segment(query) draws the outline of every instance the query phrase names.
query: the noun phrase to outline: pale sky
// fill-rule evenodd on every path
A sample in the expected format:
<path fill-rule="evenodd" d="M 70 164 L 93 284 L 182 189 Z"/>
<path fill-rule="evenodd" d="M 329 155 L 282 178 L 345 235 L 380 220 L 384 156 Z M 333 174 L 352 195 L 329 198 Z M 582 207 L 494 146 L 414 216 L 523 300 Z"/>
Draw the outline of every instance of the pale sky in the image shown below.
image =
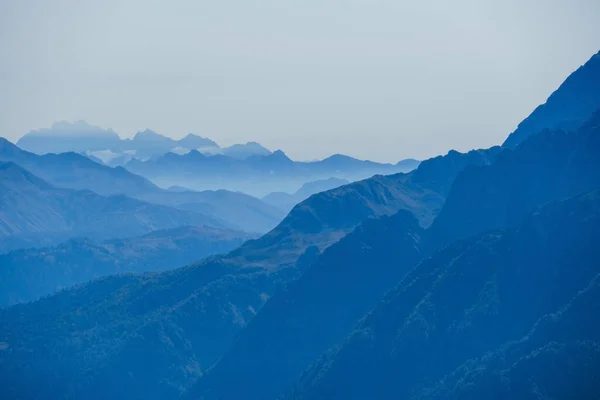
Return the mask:
<path fill-rule="evenodd" d="M 125 138 L 146 127 L 177 139 L 192 131 L 225 145 L 255 140 L 272 149 L 281 149 L 294 159 L 313 159 L 339 153 L 380 161 L 394 161 L 409 157 L 422 159 L 455 149 L 462 151 L 498 144 L 575 69 L 600 49 L 600 0 L 296 0 L 162 0 L 0 0 L 0 135 L 15 141 L 27 131 L 50 126 L 54 121 L 83 119 L 91 124 L 113 129 Z"/>

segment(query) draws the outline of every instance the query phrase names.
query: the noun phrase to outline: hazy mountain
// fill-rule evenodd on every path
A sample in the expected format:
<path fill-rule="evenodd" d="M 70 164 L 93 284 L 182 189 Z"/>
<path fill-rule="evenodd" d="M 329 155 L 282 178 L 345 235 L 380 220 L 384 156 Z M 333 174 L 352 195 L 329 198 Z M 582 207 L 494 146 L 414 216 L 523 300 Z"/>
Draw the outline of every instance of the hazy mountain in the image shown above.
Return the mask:
<path fill-rule="evenodd" d="M 329 399 L 333 396 L 346 399 L 430 398 L 451 399 L 494 398 L 536 398 L 540 391 L 550 398 L 567 399 L 576 393 L 578 398 L 595 398 L 600 387 L 594 374 L 585 370 L 597 367 L 600 361 L 598 324 L 591 318 L 599 303 L 598 283 L 600 274 L 598 238 L 600 234 L 600 192 L 595 192 L 548 204 L 527 217 L 519 226 L 504 233 L 486 233 L 454 244 L 422 263 L 408 274 L 358 325 L 350 336 L 322 357 L 303 374 L 298 385 L 289 395 L 289 399 Z M 433 392 L 427 388 L 437 386 Z"/>
<path fill-rule="evenodd" d="M 413 163 L 394 165 L 360 160 L 341 155 L 336 155 L 320 161 L 308 162 L 297 162 L 292 160 L 283 152 L 279 150 L 266 155 L 253 155 L 241 160 L 221 155 L 207 155 L 194 151 L 184 154 L 169 153 L 158 159 L 145 161 L 131 160 L 125 167 L 132 172 L 145 177 L 162 186 L 168 187 L 174 185 L 189 187 L 198 190 L 219 189 L 239 190 L 257 196 L 264 196 L 272 192 L 294 192 L 307 182 L 335 177 L 352 181 L 360 180 L 378 174 L 390 174 L 410 171 Z"/>
<path fill-rule="evenodd" d="M 245 144 L 236 144 L 222 149 L 222 154 L 237 159 L 243 160 L 253 156 L 269 156 L 272 152 L 268 149 L 256 142 L 249 142 Z"/>
<path fill-rule="evenodd" d="M 87 124 L 84 120 L 71 123 L 62 121 L 53 124 L 50 128 L 31 131 L 25 134 L 16 144 L 23 149 L 38 154 L 74 152 L 86 154 L 97 159 L 110 166 L 122 166 L 133 158 L 144 160 L 161 156 L 169 152 L 178 151 L 185 153 L 191 150 L 199 150 L 208 154 L 223 154 L 236 159 L 244 159 L 254 155 L 267 155 L 272 152 L 256 142 L 249 142 L 245 144 L 236 144 L 228 147 L 222 148 L 213 140 L 191 133 L 179 140 L 173 139 L 158 133 L 150 129 L 138 132 L 130 139 L 121 139 L 117 133 Z"/>
<path fill-rule="evenodd" d="M 17 250 L 0 256 L 0 306 L 4 306 L 34 300 L 70 286 L 108 275 L 138 272 L 161 271 L 165 268 L 171 268 L 184 265 L 211 255 L 228 252 L 252 237 L 247 234 L 229 230 L 205 227 L 181 227 L 172 229 L 155 231 L 143 236 L 125 239 L 117 239 L 101 242 L 97 242 L 84 238 L 72 239 L 57 246 L 38 249 Z"/>
<path fill-rule="evenodd" d="M 328 179 L 320 180 L 306 183 L 299 189 L 295 193 L 291 194 L 284 192 L 273 192 L 262 198 L 263 201 L 285 212 L 289 212 L 295 205 L 308 198 L 313 194 L 332 189 L 350 183 L 348 180 L 336 178 L 330 178 Z"/>
<path fill-rule="evenodd" d="M 105 196 L 122 194 L 142 200 L 177 208 L 199 212 L 227 222 L 228 226 L 250 232 L 266 232 L 276 226 L 284 217 L 283 212 L 246 194 L 223 191 L 213 192 L 195 192 L 177 193 L 159 188 L 147 180 L 120 167 L 113 168 L 98 164 L 79 154 L 71 153 L 38 155 L 21 150 L 15 145 L 0 137 L 0 161 L 14 162 L 41 178 L 58 187 L 81 190 L 88 189 Z"/>
<path fill-rule="evenodd" d="M 55 123 L 49 128 L 31 131 L 23 136 L 17 143 L 18 146 L 27 151 L 39 154 L 55 153 L 70 152 L 68 151 L 79 152 L 118 148 L 121 138 L 113 131 L 109 129 L 105 130 L 101 128 L 89 125 L 84 121 L 77 121 L 73 123 L 63 121 Z"/>
<path fill-rule="evenodd" d="M 160 229 L 173 228 L 185 225 L 220 227 L 226 227 L 226 223 L 198 213 L 176 209 L 137 200 L 122 195 L 105 197 L 90 191 L 78 191 L 57 188 L 30 173 L 16 164 L 1 162 L 0 169 L 0 251 L 7 251 L 21 247 L 49 245 L 77 236 L 88 236 L 95 239 L 104 239 L 134 236 Z"/>
<path fill-rule="evenodd" d="M 124 194 L 128 195 L 158 189 L 155 185 L 146 179 L 133 174 L 122 168 L 111 168 L 97 163 L 81 155 L 71 152 L 70 153 L 37 155 L 23 150 L 0 136 L 0 161 L 9 162 L 14 162 L 39 177 L 58 187 L 74 189 L 88 189 L 102 195 Z"/>
<path fill-rule="evenodd" d="M 219 145 L 211 139 L 205 138 L 195 134 L 191 133 L 185 137 L 177 141 L 178 145 L 184 148 L 190 149 L 215 148 L 219 148 Z"/>
<path fill-rule="evenodd" d="M 589 61 L 569 76 L 564 82 L 547 100 L 545 104 L 541 105 L 532 112 L 505 141 L 503 146 L 513 148 L 530 136 L 544 129 L 549 128 L 570 130 L 575 129 L 590 117 L 593 112 L 600 108 L 600 52 L 593 56 Z"/>
<path fill-rule="evenodd" d="M 419 166 L 420 162 L 419 160 L 411 159 L 406 159 L 399 161 L 396 165 L 396 166 L 404 168 L 408 171 L 416 169 Z"/>

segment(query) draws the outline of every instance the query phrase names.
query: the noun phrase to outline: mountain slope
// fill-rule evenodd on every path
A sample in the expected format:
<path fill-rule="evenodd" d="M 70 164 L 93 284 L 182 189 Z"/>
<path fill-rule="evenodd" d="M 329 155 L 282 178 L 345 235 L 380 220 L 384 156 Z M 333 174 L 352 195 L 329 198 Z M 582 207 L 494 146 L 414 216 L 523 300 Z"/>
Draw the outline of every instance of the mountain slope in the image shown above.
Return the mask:
<path fill-rule="evenodd" d="M 274 398 L 293 383 L 294 379 L 320 354 L 351 330 L 358 319 L 373 307 L 394 282 L 400 280 L 421 258 L 421 238 L 424 232 L 410 212 L 402 210 L 392 216 L 367 220 L 352 232 L 330 247 L 307 270 L 299 279 L 289 284 L 287 288 L 275 294 L 258 314 L 241 333 L 232 347 L 186 396 L 186 398 L 223 399 L 263 399 Z M 237 384 L 230 385 L 232 378 Z"/>
<path fill-rule="evenodd" d="M 425 178 L 420 185 L 411 183 L 411 175 L 401 174 L 387 177 L 380 176 L 315 195 L 295 207 L 279 226 L 259 239 L 246 242 L 243 246 L 227 255 L 161 274 L 102 279 L 31 304 L 10 307 L 1 317 L 10 322 L 0 333 L 0 337 L 12 337 L 11 353 L 0 352 L 1 385 L 28 396 L 37 393 L 51 393 L 59 397 L 66 394 L 102 398 L 119 395 L 145 396 L 151 398 L 174 396 L 186 389 L 229 348 L 240 330 L 284 284 L 300 277 L 316 256 L 316 249 L 325 249 L 366 219 L 395 213 L 401 209 L 412 210 L 422 225 L 428 225 L 440 208 L 446 194 L 428 190 Z M 34 388 L 17 384 L 22 376 L 37 376 L 39 384 Z M 36 361 L 32 363 L 25 352 L 27 348 L 35 348 Z M 13 332 L 30 332 L 14 342 Z M 453 177 L 431 176 L 435 182 Z M 89 324 L 97 325 L 93 335 L 89 335 Z M 453 174 L 453 169 L 440 169 L 441 174 Z M 48 365 L 55 365 L 50 376 L 46 371 Z M 61 354 L 60 364 L 56 365 L 56 351 Z M 56 331 L 57 335 L 44 335 L 49 331 Z M 178 369 L 176 365 L 186 365 L 185 369 Z M 36 317 L 42 311 L 44 318 Z"/>
<path fill-rule="evenodd" d="M 103 242 L 95 242 L 88 239 L 74 239 L 50 248 L 18 250 L 0 256 L 0 307 L 22 302 L 27 302 L 68 287 L 107 275 L 138 272 L 160 271 L 166 268 L 181 266 L 208 256 L 229 251 L 237 247 L 251 237 L 247 234 L 222 229 L 203 227 L 182 227 L 152 232 L 143 236 L 127 239 L 115 239 Z"/>
<path fill-rule="evenodd" d="M 214 155 L 205 155 L 197 151 L 181 154 L 168 153 L 159 158 L 143 161 L 135 159 L 124 165 L 129 171 L 145 177 L 162 186 L 179 185 L 197 190 L 218 189 L 238 190 L 260 197 L 272 192 L 279 191 L 293 192 L 307 182 L 335 177 L 352 181 L 364 179 L 377 174 L 390 174 L 410 171 L 413 164 L 403 164 L 393 165 L 360 160 L 341 155 L 336 155 L 320 161 L 310 162 L 298 162 L 291 160 L 282 151 L 278 150 L 272 153 L 250 156 L 243 158 L 234 158 L 220 154 Z"/>
<path fill-rule="evenodd" d="M 445 244 L 490 229 L 504 229 L 517 223 L 537 206 L 547 201 L 571 195 L 600 186 L 600 109 L 575 132 L 553 131 L 545 131 L 529 138 L 514 150 L 505 149 L 494 164 L 480 167 L 474 166 L 467 168 L 459 175 L 454 184 L 442 211 L 436 220 L 431 230 L 437 244 Z"/>
<path fill-rule="evenodd" d="M 411 271 L 358 326 L 352 334 L 337 347 L 325 355 L 303 375 L 297 387 L 288 397 L 296 399 L 316 399 L 336 397 L 349 399 L 368 398 L 412 398 L 423 393 L 425 389 L 472 358 L 480 357 L 526 335 L 540 318 L 557 311 L 577 297 L 579 291 L 586 289 L 599 273 L 600 193 L 596 191 L 543 206 L 516 228 L 505 233 L 490 233 L 474 237 L 450 246 Z M 580 314 L 578 320 L 597 330 L 597 325 Z M 497 377 L 490 377 L 492 383 L 501 384 Z"/>
<path fill-rule="evenodd" d="M 190 392 L 190 398 L 219 399 L 234 399 L 242 396 L 247 399 L 275 398 L 312 361 L 342 338 L 379 297 L 366 297 L 367 293 L 384 293 L 424 256 L 432 254 L 454 240 L 492 230 L 510 227 L 521 221 L 525 215 L 544 202 L 600 187 L 600 161 L 590 155 L 600 153 L 600 126 L 594 118 L 576 133 L 541 132 L 513 151 L 506 150 L 489 166 L 469 166 L 459 174 L 437 219 L 428 231 L 418 233 L 413 227 L 400 232 L 418 240 L 418 245 L 404 247 L 401 234 L 383 236 L 379 233 L 390 229 L 386 221 L 371 221 L 370 229 L 358 229 L 325 252 L 314 265 L 283 294 L 275 295 L 241 335 L 234 346 Z M 428 171 L 439 171 L 435 164 L 444 163 L 444 158 L 432 160 L 433 166 L 424 165 Z M 458 155 L 451 153 L 446 159 L 449 165 L 443 170 L 450 170 Z M 352 243 L 351 238 L 363 234 L 361 241 Z M 444 187 L 442 180 L 434 180 L 432 185 Z M 482 154 L 474 153 L 469 156 L 478 159 Z M 311 290 L 294 290 L 304 285 Z M 584 148 L 591 157 L 579 153 Z M 503 209 L 515 210 L 508 216 Z M 234 386 L 228 384 L 232 379 L 238 383 Z M 516 205 L 506 206 L 507 199 Z M 474 180 L 472 170 L 479 171 Z M 338 279 L 327 279 L 333 273 Z M 510 185 L 494 185 L 498 182 Z M 353 244 L 344 247 L 347 241 Z M 542 184 L 547 181 L 553 185 Z"/>
<path fill-rule="evenodd" d="M 539 132 L 544 129 L 576 129 L 591 116 L 591 114 L 600 108 L 600 51 L 566 79 L 562 84 L 548 99 L 545 104 L 539 106 L 530 114 L 506 140 L 503 145 L 504 147 L 513 148 L 520 144 L 530 136 Z"/>
<path fill-rule="evenodd" d="M 77 191 L 56 188 L 13 163 L 0 163 L 0 238 L 0 251 L 8 251 L 15 248 L 54 244 L 76 236 L 88 236 L 94 239 L 103 239 L 141 235 L 154 230 L 170 228 L 186 225 L 224 227 L 224 224 L 213 218 L 196 213 L 148 203 L 122 196 L 102 197 L 90 191 Z"/>
<path fill-rule="evenodd" d="M 39 177 L 58 187 L 80 190 L 91 190 L 103 196 L 124 195 L 145 201 L 199 213 L 224 221 L 230 226 L 249 232 L 266 232 L 276 226 L 284 217 L 283 212 L 257 199 L 245 194 L 225 191 L 209 192 L 200 192 L 188 191 L 184 193 L 177 193 L 159 188 L 146 179 L 131 173 L 121 167 L 112 168 L 95 162 L 86 157 L 74 153 L 48 154 L 41 156 L 21 150 L 5 139 L 0 138 L 0 161 L 9 161 L 18 164 Z"/>
<path fill-rule="evenodd" d="M 313 194 L 333 189 L 340 186 L 350 183 L 348 180 L 335 178 L 329 178 L 329 179 L 314 181 L 305 183 L 302 187 L 292 194 L 284 192 L 273 192 L 262 198 L 263 201 L 283 211 L 288 212 L 297 204 L 308 198 Z"/>

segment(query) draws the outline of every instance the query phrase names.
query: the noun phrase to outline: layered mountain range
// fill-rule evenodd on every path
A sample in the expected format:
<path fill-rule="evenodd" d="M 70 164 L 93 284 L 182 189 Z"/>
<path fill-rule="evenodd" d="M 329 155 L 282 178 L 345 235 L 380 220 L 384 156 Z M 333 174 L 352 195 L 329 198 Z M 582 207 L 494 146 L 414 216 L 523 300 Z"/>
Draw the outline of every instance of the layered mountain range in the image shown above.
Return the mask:
<path fill-rule="evenodd" d="M 285 216 L 282 211 L 259 200 L 243 193 L 222 190 L 198 192 L 190 190 L 181 191 L 163 190 L 146 179 L 132 173 L 121 167 L 114 168 L 99 164 L 81 155 L 74 153 L 48 154 L 40 156 L 23 150 L 0 137 L 0 161 L 14 163 L 36 176 L 59 188 L 78 190 L 89 190 L 103 196 L 124 196 L 151 203 L 203 215 L 209 220 L 215 221 L 211 226 L 219 225 L 249 232 L 265 232 L 273 228 Z M 32 211 L 36 211 L 36 204 L 30 205 Z M 193 220 L 189 220 L 188 225 L 196 224 Z"/>
<path fill-rule="evenodd" d="M 221 148 L 215 141 L 190 133 L 182 139 L 176 140 L 159 134 L 149 129 L 139 132 L 131 139 L 121 139 L 114 131 L 92 126 L 83 121 L 68 123 L 63 121 L 53 124 L 51 128 L 32 131 L 24 135 L 16 144 L 24 150 L 41 155 L 72 152 L 83 154 L 95 162 L 113 167 L 123 167 L 136 174 L 147 178 L 161 187 L 179 186 L 197 190 L 213 190 L 224 189 L 243 192 L 256 196 L 264 196 L 272 192 L 294 192 L 307 182 L 337 178 L 351 181 L 363 179 L 376 174 L 386 174 L 411 171 L 420 163 L 411 159 L 401 161 L 394 165 L 360 160 L 348 156 L 337 154 L 320 161 L 308 162 L 292 161 L 280 150 L 273 152 L 256 142 L 250 142 Z"/>
<path fill-rule="evenodd" d="M 260 399 L 470 399 L 483 397 L 501 399 L 596 399 L 599 392 L 600 332 L 596 316 L 599 306 L 600 258 L 600 91 L 594 90 L 600 78 L 599 53 L 567 79 L 542 107 L 534 111 L 501 147 L 448 154 L 421 162 L 414 171 L 368 178 L 311 195 L 291 209 L 288 215 L 272 230 L 230 252 L 163 272 L 108 276 L 35 301 L 0 310 L 0 392 L 5 398 L 31 398 Z M 143 165 L 177 167 L 212 158 L 192 151 L 185 155 L 166 155 Z M 246 159 L 268 172 L 271 164 L 291 164 L 277 151 L 267 157 Z"/>

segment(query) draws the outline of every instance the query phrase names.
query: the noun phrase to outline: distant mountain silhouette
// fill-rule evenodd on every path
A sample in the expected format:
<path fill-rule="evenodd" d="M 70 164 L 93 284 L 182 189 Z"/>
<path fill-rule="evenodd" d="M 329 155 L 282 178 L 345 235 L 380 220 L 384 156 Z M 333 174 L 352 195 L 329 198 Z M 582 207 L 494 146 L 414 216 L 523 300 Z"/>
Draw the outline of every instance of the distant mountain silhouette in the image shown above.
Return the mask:
<path fill-rule="evenodd" d="M 139 272 L 160 271 L 184 265 L 211 255 L 228 252 L 253 236 L 231 230 L 203 227 L 181 227 L 172 229 L 155 231 L 143 236 L 126 239 L 115 239 L 102 242 L 98 242 L 85 238 L 72 239 L 57 246 L 38 249 L 17 250 L 0 256 L 0 307 L 22 302 L 27 302 L 53 293 L 61 289 L 107 275 Z"/>
<path fill-rule="evenodd" d="M 79 190 L 91 190 L 103 196 L 123 195 L 154 203 L 205 214 L 226 222 L 228 226 L 250 232 L 267 232 L 285 217 L 283 212 L 246 194 L 223 191 L 213 192 L 195 192 L 177 193 L 159 188 L 151 182 L 120 167 L 112 168 L 97 163 L 81 155 L 74 153 L 48 154 L 41 156 L 24 151 L 0 136 L 0 161 L 8 161 L 16 163 L 55 186 Z"/>
<path fill-rule="evenodd" d="M 101 128 L 89 125 L 84 121 L 77 121 L 73 123 L 63 121 L 55 123 L 49 128 L 32 131 L 23 136 L 17 143 L 18 147 L 37 154 L 72 152 L 80 152 L 97 150 L 112 149 L 119 146 L 121 140 L 117 133 L 109 129 L 105 130 Z"/>
<path fill-rule="evenodd" d="M 16 144 L 24 150 L 39 154 L 74 152 L 87 154 L 93 157 L 96 152 L 111 152 L 111 156 L 101 160 L 111 166 L 119 166 L 129 161 L 127 156 L 142 159 L 147 159 L 163 155 L 176 149 L 195 150 L 205 151 L 209 154 L 224 154 L 233 158 L 243 159 L 255 155 L 267 155 L 271 152 L 256 142 L 251 142 L 244 144 L 238 144 L 228 147 L 222 148 L 214 141 L 192 133 L 178 140 L 161 135 L 151 129 L 147 129 L 136 133 L 132 139 L 121 139 L 118 134 L 109 129 L 104 129 L 90 125 L 84 121 L 77 121 L 73 123 L 62 121 L 53 124 L 50 128 L 36 130 L 26 133 Z"/>
<path fill-rule="evenodd" d="M 348 180 L 336 178 L 327 179 L 309 182 L 305 184 L 293 194 L 285 193 L 287 192 L 273 192 L 262 198 L 263 201 L 285 212 L 289 212 L 295 205 L 308 198 L 313 194 L 328 190 L 350 183 Z"/>
<path fill-rule="evenodd" d="M 88 236 L 95 239 L 103 239 L 136 236 L 155 230 L 178 227 L 185 225 L 220 227 L 227 227 L 226 223 L 215 218 L 196 213 L 148 203 L 121 195 L 104 197 L 88 190 L 80 191 L 56 188 L 48 183 L 15 164 L 2 162 L 0 166 L 0 208 L 3 212 L 0 216 L 0 252 L 24 247 L 54 244 L 76 236 Z"/>
<path fill-rule="evenodd" d="M 410 172 L 416 163 L 384 164 L 360 160 L 341 155 L 335 155 L 320 161 L 308 162 L 297 162 L 290 159 L 284 152 L 279 150 L 265 155 L 254 155 L 241 159 L 236 159 L 219 154 L 211 156 L 195 151 L 184 154 L 169 153 L 157 159 L 142 161 L 134 159 L 124 166 L 129 170 L 163 186 L 178 185 L 200 190 L 219 188 L 242 191 L 257 196 L 262 196 L 275 191 L 283 191 L 294 192 L 305 183 L 334 177 L 351 181 L 360 180 L 378 174 L 391 174 L 401 172 Z"/>
<path fill-rule="evenodd" d="M 532 135 L 544 129 L 556 129 L 571 130 L 576 129 L 591 116 L 591 114 L 600 108 L 600 51 L 586 63 L 568 77 L 564 82 L 548 99 L 545 104 L 539 106 L 530 114 L 506 140 L 503 145 L 505 147 L 514 148 Z"/>

